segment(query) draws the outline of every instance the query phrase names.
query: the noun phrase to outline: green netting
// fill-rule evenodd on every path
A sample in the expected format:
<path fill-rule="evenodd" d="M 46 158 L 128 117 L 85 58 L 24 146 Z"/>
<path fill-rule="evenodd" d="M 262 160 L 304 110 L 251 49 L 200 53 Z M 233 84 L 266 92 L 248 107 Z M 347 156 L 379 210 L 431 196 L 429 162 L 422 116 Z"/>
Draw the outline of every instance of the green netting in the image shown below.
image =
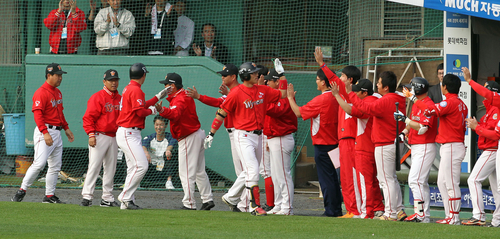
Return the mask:
<path fill-rule="evenodd" d="M 51 11 L 58 8 L 58 1 L 26 0 L 22 1 L 4 1 L 0 11 L 1 25 L 0 46 L 0 68 L 4 74 L 4 79 L 0 83 L 0 104 L 9 116 L 5 117 L 6 130 L 1 137 L 0 154 L 0 185 L 20 185 L 22 177 L 20 170 L 26 167 L 25 161 L 33 156 L 32 137 L 34 122 L 31 111 L 31 95 L 42 84 L 44 66 L 54 61 L 71 70 L 61 88 L 65 98 L 65 114 L 70 116 L 70 126 L 78 137 L 75 144 L 65 143 L 62 170 L 76 180 L 72 181 L 63 176 L 60 187 L 79 187 L 88 164 L 85 136 L 82 132 L 81 120 L 88 97 L 102 86 L 99 79 L 107 68 L 115 68 L 120 72 L 122 79 L 119 91 L 127 84 L 127 68 L 134 62 L 140 61 L 151 67 L 155 83 L 169 72 L 176 71 L 192 78 L 189 84 L 198 86 L 200 93 L 215 97 L 220 97 L 216 90 L 220 84 L 220 79 L 215 72 L 223 67 L 221 63 L 206 61 L 205 56 L 197 57 L 192 44 L 203 45 L 205 40 L 202 34 L 204 24 L 210 23 L 215 26 L 216 61 L 233 63 L 238 66 L 246 60 L 272 68 L 272 58 L 279 57 L 284 64 L 288 80 L 296 86 L 298 104 L 302 106 L 319 93 L 314 82 L 318 67 L 313 54 L 315 47 L 321 47 L 325 55 L 325 62 L 338 73 L 345 65 L 357 65 L 362 71 L 363 77 L 372 80 L 383 70 L 393 70 L 405 83 L 414 76 L 423 74 L 433 85 L 438 81 L 435 73 L 436 65 L 442 62 L 443 30 L 443 12 L 379 0 L 339 0 L 317 1 L 295 0 L 287 1 L 265 0 L 205 1 L 185 0 L 185 16 L 194 22 L 193 37 L 186 50 L 189 57 L 173 55 L 176 51 L 173 31 L 177 28 L 178 12 L 181 1 L 169 3 L 176 6 L 164 20 L 162 27 L 162 40 L 159 47 L 167 56 L 148 56 L 154 36 L 151 33 L 151 15 L 147 13 L 155 1 L 121 1 L 122 8 L 129 10 L 135 18 L 135 31 L 129 39 L 129 46 L 122 57 L 110 57 L 97 55 L 93 21 L 88 20 L 91 7 L 90 1 L 78 1 L 77 6 L 85 15 L 87 27 L 80 34 L 82 39 L 76 55 L 50 55 L 50 31 L 43 23 Z M 223 150 L 207 152 L 207 170 L 213 187 L 229 187 L 235 177 L 229 150 L 226 146 Z M 297 174 L 300 169 L 297 164 L 314 155 L 309 133 L 309 122 L 299 121 L 299 129 L 295 135 L 297 150 L 292 160 Z M 203 129 L 208 130 L 215 109 L 197 103 L 198 112 Z M 166 175 L 145 179 L 140 186 L 151 189 L 165 188 Z M 125 164 L 121 159 L 115 180 L 118 187 L 123 183 Z M 145 87 L 146 97 L 151 97 L 159 85 L 152 84 Z M 148 117 L 143 137 L 153 132 L 152 118 Z M 180 180 L 174 175 L 174 186 L 180 188 Z M 26 114 L 25 123 L 16 123 L 23 118 L 20 114 Z M 308 148 L 306 155 L 298 153 L 304 147 Z M 40 54 L 35 56 L 35 48 L 40 48 Z M 101 2 L 95 0 L 98 12 Z M 45 186 L 41 181 L 33 186 Z M 217 141 L 228 136 L 220 135 Z M 227 47 L 227 59 L 223 52 Z M 15 148 L 22 152 L 11 152 Z M 46 174 L 42 171 L 40 179 Z"/>

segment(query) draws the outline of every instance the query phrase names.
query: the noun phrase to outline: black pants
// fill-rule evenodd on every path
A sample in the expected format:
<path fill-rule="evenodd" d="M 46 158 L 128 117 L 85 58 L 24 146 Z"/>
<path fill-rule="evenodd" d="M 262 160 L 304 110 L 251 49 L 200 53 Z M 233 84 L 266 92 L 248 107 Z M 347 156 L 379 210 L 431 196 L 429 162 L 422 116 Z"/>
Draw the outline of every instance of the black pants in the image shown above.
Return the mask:
<path fill-rule="evenodd" d="M 339 179 L 337 173 L 333 164 L 328 154 L 328 152 L 338 147 L 338 145 L 314 145 L 315 153 L 315 159 L 318 177 L 321 188 L 323 195 L 325 214 L 326 216 L 335 217 L 342 216 L 342 207 L 341 209 L 342 200 Z"/>

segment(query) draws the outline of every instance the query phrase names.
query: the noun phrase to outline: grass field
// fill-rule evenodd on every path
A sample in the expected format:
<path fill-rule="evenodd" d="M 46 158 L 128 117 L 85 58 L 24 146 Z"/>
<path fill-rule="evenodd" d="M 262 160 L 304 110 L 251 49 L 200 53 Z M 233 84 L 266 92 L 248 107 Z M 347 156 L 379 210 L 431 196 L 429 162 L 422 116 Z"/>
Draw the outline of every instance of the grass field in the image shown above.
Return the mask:
<path fill-rule="evenodd" d="M 97 206 L 86 208 L 74 204 L 60 205 L 24 202 L 20 203 L 8 202 L 0 202 L 0 238 L 7 238 L 493 238 L 500 235 L 500 228 L 475 227 L 440 225 L 435 223 L 425 224 L 354 219 L 344 219 L 304 216 L 283 216 L 273 215 L 258 217 L 252 216 L 246 213 L 237 213 L 220 211 L 149 210 L 128 211 L 115 208 L 104 208 Z"/>

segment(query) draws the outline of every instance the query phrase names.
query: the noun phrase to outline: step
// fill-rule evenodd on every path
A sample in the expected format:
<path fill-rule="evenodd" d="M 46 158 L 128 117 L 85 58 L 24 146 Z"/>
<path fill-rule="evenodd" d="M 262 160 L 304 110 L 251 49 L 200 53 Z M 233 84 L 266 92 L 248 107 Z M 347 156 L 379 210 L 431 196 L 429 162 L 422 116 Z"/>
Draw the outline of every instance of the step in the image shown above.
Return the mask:
<path fill-rule="evenodd" d="M 317 181 L 318 179 L 316 167 L 316 164 L 312 163 L 297 163 L 295 167 L 295 187 L 303 187 L 308 186 L 308 182 L 311 181 Z"/>

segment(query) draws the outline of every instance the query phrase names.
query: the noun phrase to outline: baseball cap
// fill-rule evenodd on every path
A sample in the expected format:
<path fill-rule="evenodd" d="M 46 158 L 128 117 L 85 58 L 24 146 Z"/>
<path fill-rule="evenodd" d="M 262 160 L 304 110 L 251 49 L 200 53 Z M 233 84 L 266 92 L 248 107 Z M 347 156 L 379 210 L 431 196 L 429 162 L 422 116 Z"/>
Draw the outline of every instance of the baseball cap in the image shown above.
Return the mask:
<path fill-rule="evenodd" d="M 67 74 L 67 72 L 63 71 L 62 70 L 60 65 L 56 63 L 50 63 L 46 68 L 46 73 L 44 74 L 59 74 L 59 75 L 63 74 Z"/>
<path fill-rule="evenodd" d="M 110 69 L 106 71 L 104 75 L 104 80 L 120 79 L 118 75 L 118 72 L 117 71 L 113 69 Z"/>
<path fill-rule="evenodd" d="M 374 93 L 373 90 L 373 85 L 371 81 L 367 79 L 359 79 L 355 85 L 352 85 L 352 91 L 356 92 L 360 91 L 364 91 L 368 92 L 368 95 L 372 95 Z"/>
<path fill-rule="evenodd" d="M 498 82 L 492 81 L 487 81 L 485 84 L 485 88 L 486 88 L 491 91 L 498 92 L 499 92 L 500 88 L 500 84 L 496 83 Z"/>
<path fill-rule="evenodd" d="M 182 79 L 180 75 L 176 73 L 168 73 L 166 77 L 164 78 L 166 79 L 158 82 L 165 85 L 168 84 L 173 84 L 183 86 L 182 83 Z"/>
<path fill-rule="evenodd" d="M 238 73 L 238 68 L 233 64 L 227 64 L 223 67 L 222 71 L 218 71 L 217 73 L 223 75 L 221 76 L 237 75 Z"/>
<path fill-rule="evenodd" d="M 279 79 L 280 77 L 279 75 L 273 67 L 271 70 L 270 69 L 268 75 L 267 75 L 263 78 L 266 80 L 272 80 L 274 81 Z"/>

